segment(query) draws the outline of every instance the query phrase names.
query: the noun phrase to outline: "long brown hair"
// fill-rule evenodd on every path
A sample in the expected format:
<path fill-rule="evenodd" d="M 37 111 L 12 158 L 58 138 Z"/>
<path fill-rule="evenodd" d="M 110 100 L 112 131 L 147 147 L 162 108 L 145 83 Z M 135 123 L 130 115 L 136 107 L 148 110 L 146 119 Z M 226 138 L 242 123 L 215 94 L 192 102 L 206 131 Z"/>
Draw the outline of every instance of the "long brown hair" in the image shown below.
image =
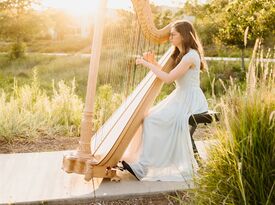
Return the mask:
<path fill-rule="evenodd" d="M 189 52 L 190 49 L 195 49 L 198 53 L 200 57 L 201 61 L 201 64 L 200 69 L 203 70 L 206 68 L 206 64 L 204 59 L 204 55 L 202 46 L 195 30 L 191 22 L 190 22 L 186 20 L 179 20 L 181 21 L 176 21 L 172 26 L 180 34 L 182 38 L 182 44 L 183 52 L 179 52 L 181 51 L 176 47 L 172 55 L 171 56 L 174 61 L 174 67 L 179 63 L 184 55 Z"/>

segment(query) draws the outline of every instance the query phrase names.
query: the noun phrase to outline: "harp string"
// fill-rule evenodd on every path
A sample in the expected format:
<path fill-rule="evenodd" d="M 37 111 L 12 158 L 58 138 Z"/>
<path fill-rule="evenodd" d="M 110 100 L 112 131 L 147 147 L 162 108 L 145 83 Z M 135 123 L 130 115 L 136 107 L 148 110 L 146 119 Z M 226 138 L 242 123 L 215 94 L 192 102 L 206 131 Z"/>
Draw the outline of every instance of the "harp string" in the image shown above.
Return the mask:
<path fill-rule="evenodd" d="M 137 86 L 149 71 L 147 68 L 143 68 L 135 66 L 135 59 L 138 55 L 142 55 L 143 52 L 150 50 L 155 50 L 156 56 L 160 56 L 158 52 L 163 53 L 165 47 L 157 45 L 147 40 L 143 35 L 132 7 L 131 11 L 113 10 L 108 9 L 112 16 L 108 15 L 105 19 L 104 31 L 102 49 L 100 60 L 98 78 L 97 89 L 96 93 L 97 97 L 95 109 L 95 122 L 94 131 L 97 133 L 93 136 L 91 148 L 95 153 L 103 143 L 107 143 L 108 130 L 110 129 L 111 123 L 104 124 L 111 115 L 120 105 L 122 106 L 126 105 L 125 100 Z"/>

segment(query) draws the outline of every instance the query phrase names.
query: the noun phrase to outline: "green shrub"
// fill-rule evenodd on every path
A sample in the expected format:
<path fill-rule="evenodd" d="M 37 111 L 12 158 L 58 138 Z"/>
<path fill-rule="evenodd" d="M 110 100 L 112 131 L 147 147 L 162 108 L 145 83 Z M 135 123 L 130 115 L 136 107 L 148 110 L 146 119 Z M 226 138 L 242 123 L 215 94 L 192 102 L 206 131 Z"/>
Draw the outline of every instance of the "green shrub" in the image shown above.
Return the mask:
<path fill-rule="evenodd" d="M 12 44 L 9 55 L 10 59 L 15 59 L 20 58 L 25 56 L 26 47 L 25 43 L 21 42 L 14 42 L 16 43 Z"/>

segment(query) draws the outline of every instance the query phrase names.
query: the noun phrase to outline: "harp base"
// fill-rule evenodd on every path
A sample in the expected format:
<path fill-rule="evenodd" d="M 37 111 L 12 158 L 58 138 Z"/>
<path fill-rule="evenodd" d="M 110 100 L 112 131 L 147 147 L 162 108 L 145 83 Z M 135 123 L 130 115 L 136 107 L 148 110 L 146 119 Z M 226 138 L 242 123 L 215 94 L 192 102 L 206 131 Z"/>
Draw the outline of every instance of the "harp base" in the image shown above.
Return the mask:
<path fill-rule="evenodd" d="M 62 169 L 68 173 L 72 173 L 83 174 L 85 171 L 85 164 L 87 160 L 93 159 L 91 155 L 90 158 L 87 154 L 87 156 L 80 156 L 76 151 L 76 153 L 65 155 L 64 154 L 63 161 L 63 165 Z M 94 161 L 96 162 L 95 159 Z"/>
<path fill-rule="evenodd" d="M 85 175 L 84 180 L 89 181 L 93 178 L 108 178 L 112 180 L 110 181 L 120 181 L 120 177 L 118 176 L 116 172 L 117 170 L 116 166 L 102 165 L 98 164 L 98 162 L 93 156 L 89 158 L 86 158 L 80 157 L 74 154 L 70 154 L 72 155 L 65 155 L 63 158 L 63 166 L 62 168 L 65 172 L 69 173 L 73 173 Z"/>

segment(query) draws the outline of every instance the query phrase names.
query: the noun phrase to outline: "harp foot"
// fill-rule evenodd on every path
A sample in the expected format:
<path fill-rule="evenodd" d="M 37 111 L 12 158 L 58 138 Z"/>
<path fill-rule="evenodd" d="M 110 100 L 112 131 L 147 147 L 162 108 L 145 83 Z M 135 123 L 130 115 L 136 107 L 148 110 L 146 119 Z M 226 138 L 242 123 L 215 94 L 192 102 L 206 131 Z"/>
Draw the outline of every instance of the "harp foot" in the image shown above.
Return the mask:
<path fill-rule="evenodd" d="M 94 174 L 93 166 L 92 161 L 93 160 L 88 160 L 86 163 L 86 169 L 85 178 L 84 176 L 85 181 L 90 181 L 92 178 Z"/>
<path fill-rule="evenodd" d="M 89 155 L 89 158 L 83 158 L 76 153 L 72 153 L 63 156 L 63 164 L 62 169 L 68 173 L 71 173 L 84 174 L 87 172 L 86 169 L 87 165 L 86 165 L 88 161 L 88 165 L 91 164 L 96 164 L 97 162 L 95 158 L 93 156 Z"/>

